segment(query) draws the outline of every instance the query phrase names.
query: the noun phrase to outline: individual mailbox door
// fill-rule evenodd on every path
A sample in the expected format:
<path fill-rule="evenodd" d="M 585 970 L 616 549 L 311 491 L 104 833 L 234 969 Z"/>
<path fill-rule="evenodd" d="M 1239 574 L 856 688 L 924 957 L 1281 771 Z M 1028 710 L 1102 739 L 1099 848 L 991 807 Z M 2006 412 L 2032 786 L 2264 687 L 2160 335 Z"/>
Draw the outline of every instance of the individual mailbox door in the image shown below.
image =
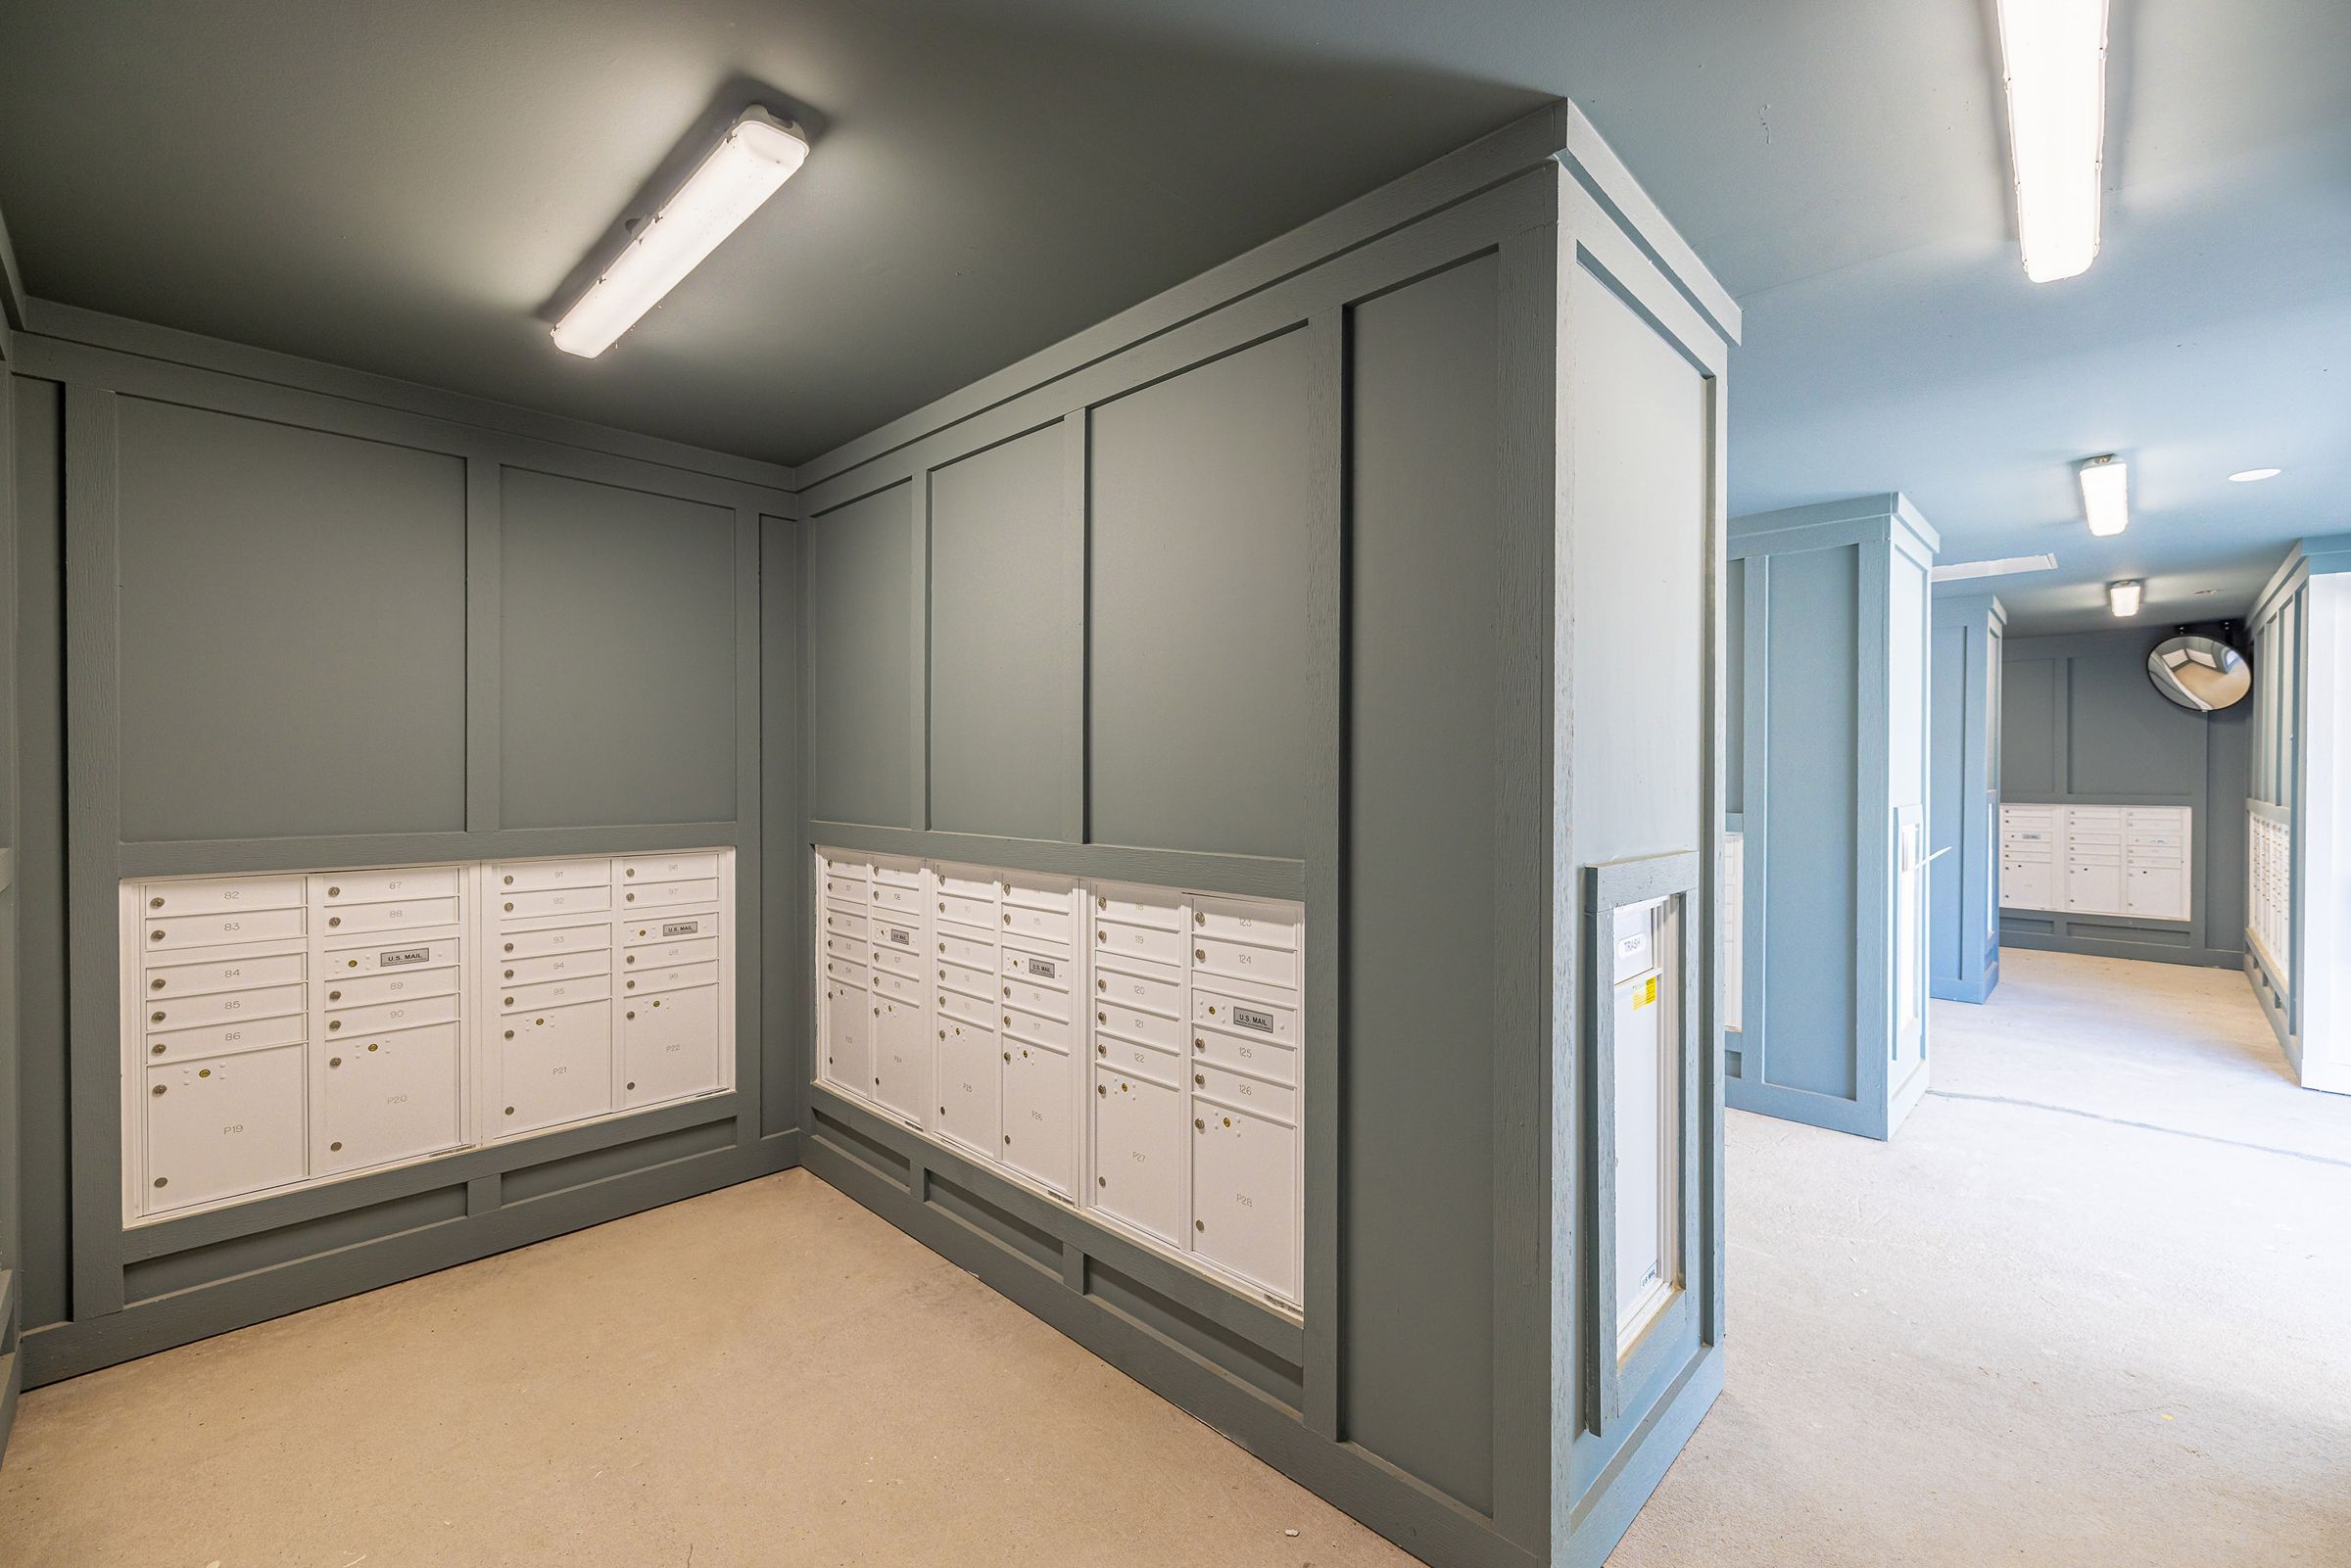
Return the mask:
<path fill-rule="evenodd" d="M 1202 1257 L 1291 1301 L 1297 1300 L 1297 1132 L 1293 1126 L 1196 1097 L 1194 1104 L 1194 1250 Z"/>
<path fill-rule="evenodd" d="M 511 1015 L 501 1020 L 499 1047 L 499 1104 L 486 1118 L 492 1137 L 507 1136 L 558 1125 L 610 1112 L 613 1108 L 612 1011 L 607 1003 L 588 1003 L 532 1014 Z"/>
<path fill-rule="evenodd" d="M 832 979 L 825 983 L 824 1055 L 826 1079 L 862 1097 L 870 1097 L 874 1088 L 870 1043 L 872 1022 L 869 993 L 864 986 Z"/>
<path fill-rule="evenodd" d="M 145 1077 L 146 1212 L 155 1212 L 249 1194 L 303 1180 L 307 1174 L 304 1048 L 297 1045 L 150 1068 Z"/>
<path fill-rule="evenodd" d="M 300 908 L 272 908 L 200 914 L 174 918 L 154 919 L 145 923 L 145 942 L 149 951 L 166 951 L 236 943 L 255 943 L 301 937 L 306 931 L 306 912 Z"/>
<path fill-rule="evenodd" d="M 714 1090 L 719 1084 L 717 986 L 636 999 L 624 1008 L 622 1026 L 623 1109 L 679 1099 Z"/>
<path fill-rule="evenodd" d="M 146 912 L 155 918 L 199 914 L 232 914 L 239 911 L 301 906 L 305 899 L 305 881 L 301 876 L 284 877 L 253 877 L 155 881 L 147 884 Z"/>
<path fill-rule="evenodd" d="M 1077 1161 L 1077 1141 L 1072 1110 L 1074 1058 L 1070 1054 L 1006 1036 L 999 1053 L 1003 1066 L 1002 1094 L 1002 1159 L 1006 1164 L 1065 1196 L 1071 1195 Z"/>
<path fill-rule="evenodd" d="M 874 1098 L 917 1125 L 927 1122 L 926 1108 L 933 1103 L 929 1094 L 931 1042 L 927 1038 L 925 1011 L 919 1001 L 892 993 L 887 985 L 876 985 L 871 1015 L 874 1021 Z"/>
<path fill-rule="evenodd" d="M 461 1026 L 456 1023 L 354 1038 L 326 1047 L 326 1069 L 322 1075 L 321 1123 L 315 1135 L 317 1168 L 323 1172 L 350 1170 L 446 1151 L 463 1143 Z"/>
<path fill-rule="evenodd" d="M 598 883 L 534 891 L 508 890 L 499 901 L 499 914 L 519 920 L 523 919 L 602 912 L 610 908 L 610 891 L 607 883 Z"/>
<path fill-rule="evenodd" d="M 2052 863 L 2046 860 L 2003 859 L 1999 892 L 2000 907 L 2033 910 L 2044 910 L 2056 907 L 2052 900 Z"/>
<path fill-rule="evenodd" d="M 1176 1246 L 1184 1246 L 1185 1171 L 1188 1129 L 1184 1126 L 1184 1096 L 1178 1088 L 1130 1072 L 1101 1066 L 1096 1071 L 1093 1206 Z"/>
<path fill-rule="evenodd" d="M 2067 897 L 2065 906 L 2068 910 L 2107 913 L 2123 913 L 2122 869 L 2119 859 L 2075 859 L 2068 866 Z"/>
<path fill-rule="evenodd" d="M 990 1160 L 1000 1158 L 998 1115 L 1001 1069 L 997 1033 L 982 1024 L 941 1012 L 935 1021 L 938 1057 L 937 1130 Z"/>
<path fill-rule="evenodd" d="M 305 959 L 302 953 L 216 959 L 198 964 L 146 969 L 146 995 L 155 1000 L 281 985 L 299 985 L 304 978 Z"/>

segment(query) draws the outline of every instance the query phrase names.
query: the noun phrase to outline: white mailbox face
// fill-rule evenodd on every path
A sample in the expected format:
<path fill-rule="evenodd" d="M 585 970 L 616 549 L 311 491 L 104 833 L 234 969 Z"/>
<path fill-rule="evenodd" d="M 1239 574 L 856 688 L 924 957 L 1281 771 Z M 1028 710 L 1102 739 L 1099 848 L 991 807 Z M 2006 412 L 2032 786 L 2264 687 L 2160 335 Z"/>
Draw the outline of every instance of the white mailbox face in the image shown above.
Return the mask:
<path fill-rule="evenodd" d="M 819 848 L 814 960 L 820 978 L 816 1078 L 970 1158 L 977 1158 L 1237 1291 L 1295 1312 L 1303 1289 L 1303 931 L 1299 906 Z"/>
<path fill-rule="evenodd" d="M 733 850 L 130 880 L 120 885 L 125 1222 L 130 1225 L 731 1087 L 734 1062 Z"/>
<path fill-rule="evenodd" d="M 2115 915 L 2183 922 L 2191 918 L 2192 808 L 2005 803 L 2000 808 L 2000 908 Z"/>

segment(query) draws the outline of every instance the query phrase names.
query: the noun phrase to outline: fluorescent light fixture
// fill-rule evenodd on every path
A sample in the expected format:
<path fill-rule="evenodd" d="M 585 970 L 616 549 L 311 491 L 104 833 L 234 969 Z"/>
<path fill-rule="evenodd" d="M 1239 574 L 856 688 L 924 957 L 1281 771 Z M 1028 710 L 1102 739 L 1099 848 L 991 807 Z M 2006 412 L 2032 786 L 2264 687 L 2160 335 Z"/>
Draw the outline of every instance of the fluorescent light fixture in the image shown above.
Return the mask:
<path fill-rule="evenodd" d="M 2086 459 L 2077 465 L 2086 517 L 2091 533 L 2102 538 L 2122 534 L 2128 526 L 2128 464 L 2110 453 Z"/>
<path fill-rule="evenodd" d="M 807 156 L 807 144 L 797 128 L 754 107 L 744 112 L 722 140 L 552 329 L 553 343 L 562 351 L 590 358 L 600 355 L 678 284 L 797 170 Z"/>
<path fill-rule="evenodd" d="M 2022 252 L 2027 276 L 2036 283 L 2064 279 L 2087 271 L 2099 249 L 2108 0 L 1998 0 L 1998 21 L 2006 83 Z"/>
<path fill-rule="evenodd" d="M 2279 467 L 2263 467 L 2244 470 L 2229 474 L 2228 479 L 2233 483 L 2253 483 L 2276 477 L 2283 471 Z"/>
<path fill-rule="evenodd" d="M 2136 580 L 2113 581 L 2106 586 L 2111 613 L 2118 618 L 2135 617 L 2139 611 L 2143 594 L 2143 582 Z"/>
<path fill-rule="evenodd" d="M 2054 554 L 2042 554 L 1940 564 L 1931 568 L 1931 580 L 1938 583 L 2020 574 L 2054 569 L 2058 563 Z"/>

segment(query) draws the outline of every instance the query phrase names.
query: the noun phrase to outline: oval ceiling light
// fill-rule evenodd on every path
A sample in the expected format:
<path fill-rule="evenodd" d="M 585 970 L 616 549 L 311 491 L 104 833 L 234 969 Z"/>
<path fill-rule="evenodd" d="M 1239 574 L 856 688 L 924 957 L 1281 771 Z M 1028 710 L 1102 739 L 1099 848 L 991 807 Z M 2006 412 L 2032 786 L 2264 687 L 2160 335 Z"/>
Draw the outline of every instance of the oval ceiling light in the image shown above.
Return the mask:
<path fill-rule="evenodd" d="M 755 107 L 745 110 L 711 152 L 552 330 L 552 341 L 563 352 L 587 357 L 599 356 L 692 271 L 799 168 L 809 149 L 799 128 Z"/>
<path fill-rule="evenodd" d="M 2017 191 L 2019 235 L 2026 274 L 2034 282 L 2056 281 L 2086 272 L 2099 250 L 2108 0 L 1998 0 L 1998 22 L 2009 113 L 2010 144 Z"/>
<path fill-rule="evenodd" d="M 2234 483 L 2253 483 L 2276 477 L 2283 471 L 2279 467 L 2262 467 L 2243 470 L 2232 473 L 2228 476 L 2229 481 Z"/>

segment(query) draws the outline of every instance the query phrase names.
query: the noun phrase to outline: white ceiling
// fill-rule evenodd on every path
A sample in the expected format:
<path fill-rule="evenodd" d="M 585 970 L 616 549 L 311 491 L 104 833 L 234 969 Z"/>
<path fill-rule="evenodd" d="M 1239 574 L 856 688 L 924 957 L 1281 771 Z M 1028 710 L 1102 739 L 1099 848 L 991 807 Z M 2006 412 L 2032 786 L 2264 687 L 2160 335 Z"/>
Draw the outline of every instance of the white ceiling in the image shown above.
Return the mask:
<path fill-rule="evenodd" d="M 1900 488 L 1944 534 L 1946 559 L 2054 550 L 2059 571 L 1999 584 L 2023 632 L 2100 625 L 2107 577 L 2148 578 L 2147 623 L 2239 612 L 2291 539 L 2351 526 L 2351 7 L 2340 0 L 2115 0 L 2105 254 L 2084 279 L 2030 286 L 2015 258 L 1989 3 L 1422 0 L 408 0 L 395 8 L 245 0 L 14 0 L 0 11 L 0 198 L 33 294 L 783 461 L 799 460 L 1113 312 L 1560 94 L 1577 99 L 1746 309 L 1747 341 L 1733 364 L 1732 491 L 1739 511 Z M 763 82 L 803 107 L 818 133 L 809 167 L 619 349 L 592 363 L 553 353 L 535 314 L 692 129 L 742 81 Z M 2120 541 L 2092 543 L 2080 522 L 2069 463 L 2110 450 L 2134 462 L 2135 525 Z M 2225 473 L 2262 463 L 2288 470 L 2268 485 L 2228 486 Z"/>

